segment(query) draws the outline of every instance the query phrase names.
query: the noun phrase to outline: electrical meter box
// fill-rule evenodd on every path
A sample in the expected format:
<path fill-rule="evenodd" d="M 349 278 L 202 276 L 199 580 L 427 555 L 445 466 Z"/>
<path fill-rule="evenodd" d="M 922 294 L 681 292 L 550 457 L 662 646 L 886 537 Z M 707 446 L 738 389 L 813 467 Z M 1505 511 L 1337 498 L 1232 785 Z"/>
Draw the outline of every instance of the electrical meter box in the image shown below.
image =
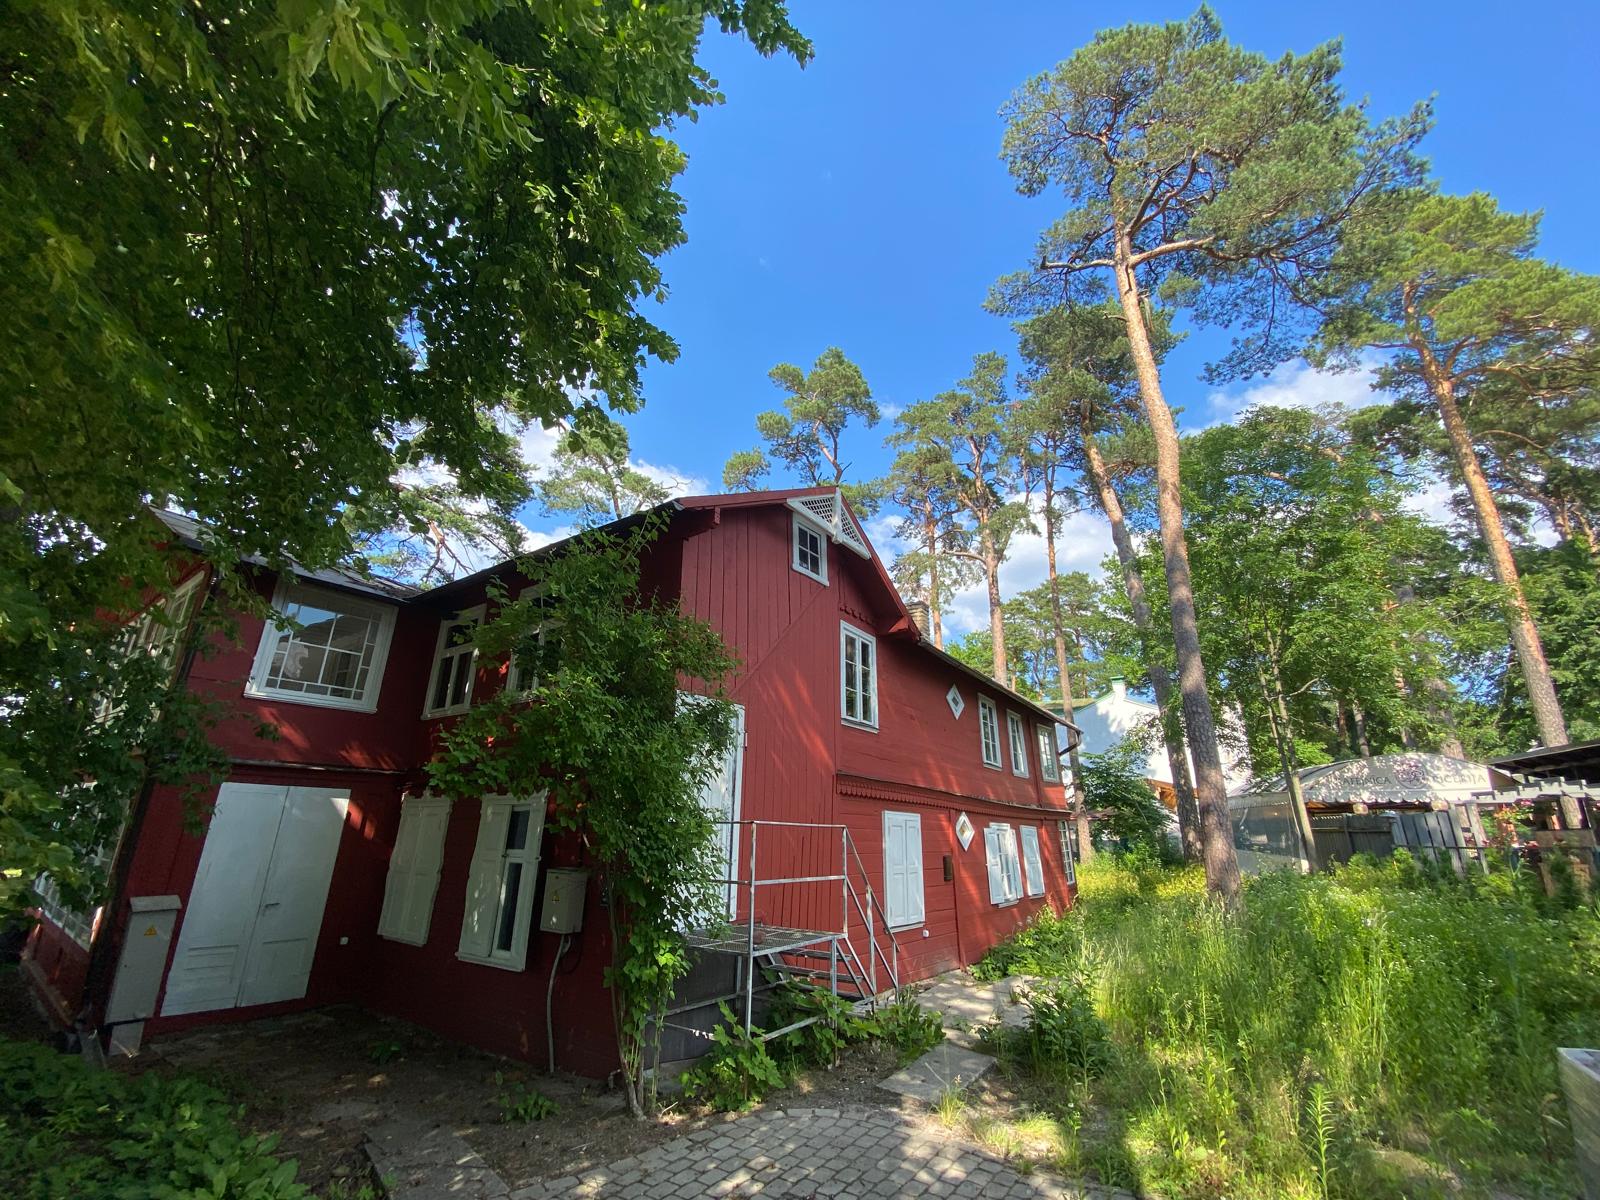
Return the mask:
<path fill-rule="evenodd" d="M 138 1050 L 145 1020 L 153 1015 L 176 919 L 182 903 L 176 895 L 134 897 L 130 899 L 127 932 L 121 948 L 105 1017 L 112 1028 L 112 1051 L 131 1055 Z"/>
<path fill-rule="evenodd" d="M 539 926 L 542 931 L 559 934 L 573 934 L 581 931 L 589 870 L 552 868 L 547 870 L 543 903 Z"/>

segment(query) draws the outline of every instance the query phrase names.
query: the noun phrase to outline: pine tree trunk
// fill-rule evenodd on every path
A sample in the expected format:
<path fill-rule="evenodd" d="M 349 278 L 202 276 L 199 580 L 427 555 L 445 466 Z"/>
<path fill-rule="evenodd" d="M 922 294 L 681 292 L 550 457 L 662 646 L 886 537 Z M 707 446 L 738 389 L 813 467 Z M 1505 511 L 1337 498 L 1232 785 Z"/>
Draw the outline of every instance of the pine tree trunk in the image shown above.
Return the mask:
<path fill-rule="evenodd" d="M 930 628 L 933 643 L 936 648 L 943 649 L 942 626 L 939 599 L 939 543 L 937 518 L 932 514 L 930 502 L 926 511 L 924 529 L 929 569 L 929 590 L 928 597 Z"/>
<path fill-rule="evenodd" d="M 1117 246 L 1117 288 L 1148 425 L 1151 429 L 1156 451 L 1157 508 L 1184 722 L 1195 771 L 1196 795 L 1208 890 L 1231 905 L 1240 896 L 1241 880 L 1233 839 L 1224 779 L 1202 655 L 1183 520 L 1179 437 L 1172 414 L 1163 396 L 1127 238 L 1122 235 Z"/>
<path fill-rule="evenodd" d="M 1519 662 L 1540 738 L 1546 747 L 1562 746 L 1570 740 L 1538 631 L 1533 620 L 1495 500 L 1454 393 L 1453 382 L 1439 370 L 1430 352 L 1423 355 L 1424 373 L 1440 411 L 1441 419 L 1458 469 L 1463 477 L 1496 581 L 1507 591 L 1510 602 L 1510 638 Z"/>
<path fill-rule="evenodd" d="M 1004 685 L 1008 681 L 1009 667 L 1006 651 L 1002 601 L 999 581 L 1000 557 L 994 546 L 986 522 L 980 530 L 980 546 L 987 587 L 992 644 L 992 677 Z"/>
<path fill-rule="evenodd" d="M 1172 680 L 1164 665 L 1147 652 L 1147 671 L 1163 721 L 1163 739 L 1175 793 L 1181 846 L 1186 862 L 1200 862 L 1204 858 L 1197 803 L 1190 776 L 1183 732 L 1176 722 L 1177 708 Z M 1136 553 L 1126 525 L 1125 514 L 1098 449 L 1093 443 L 1085 421 L 1084 440 L 1086 462 L 1099 504 L 1108 520 L 1140 642 L 1148 646 L 1154 643 L 1155 630 Z"/>
<path fill-rule="evenodd" d="M 1056 524 L 1054 510 L 1054 488 L 1047 483 L 1045 494 L 1045 510 L 1047 565 L 1047 576 L 1052 613 L 1052 630 L 1059 675 L 1063 712 L 1066 721 L 1071 722 L 1075 706 L 1070 676 L 1063 614 L 1060 595 L 1056 548 Z M 1088 861 L 1093 855 L 1090 826 L 1077 743 L 1074 738 L 1069 744 L 1068 755 L 1072 792 L 1072 807 L 1076 824 L 1080 861 Z"/>

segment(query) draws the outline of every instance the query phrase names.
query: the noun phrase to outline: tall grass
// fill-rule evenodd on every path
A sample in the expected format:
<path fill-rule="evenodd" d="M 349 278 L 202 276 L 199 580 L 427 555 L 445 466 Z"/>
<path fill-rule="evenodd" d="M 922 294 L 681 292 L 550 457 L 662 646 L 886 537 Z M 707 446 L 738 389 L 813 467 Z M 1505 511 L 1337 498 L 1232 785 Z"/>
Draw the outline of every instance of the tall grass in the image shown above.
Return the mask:
<path fill-rule="evenodd" d="M 1207 902 L 1198 872 L 1132 871 L 1103 860 L 1081 871 L 1079 908 L 1064 918 L 1043 920 L 997 949 L 979 973 L 1021 972 L 1077 981 L 1110 1033 L 1117 1061 L 1077 1090 L 1096 1110 L 1102 1136 L 1083 1153 L 1156 1192 L 1172 1196 L 1347 1197 L 1461 1194 L 1574 1195 L 1571 1142 L 1556 1095 L 1555 1046 L 1600 1044 L 1600 915 L 1592 904 L 1554 915 L 1518 876 L 1433 879 L 1403 858 L 1380 866 L 1369 862 L 1310 879 L 1283 872 L 1250 881 L 1241 912 L 1227 913 Z M 1078 1104 L 1056 1077 L 1064 1109 Z"/>

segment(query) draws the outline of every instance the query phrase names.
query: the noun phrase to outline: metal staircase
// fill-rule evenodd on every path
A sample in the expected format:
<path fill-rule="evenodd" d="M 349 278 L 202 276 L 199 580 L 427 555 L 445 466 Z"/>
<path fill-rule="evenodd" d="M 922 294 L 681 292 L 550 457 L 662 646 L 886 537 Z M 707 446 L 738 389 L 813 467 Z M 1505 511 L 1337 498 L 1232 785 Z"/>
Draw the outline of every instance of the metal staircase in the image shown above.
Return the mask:
<path fill-rule="evenodd" d="M 686 940 L 692 949 L 735 957 L 738 964 L 738 991 L 709 1001 L 703 999 L 668 1012 L 667 1016 L 721 1001 L 742 1000 L 742 1018 L 747 1034 L 754 1030 L 755 997 L 787 982 L 820 989 L 850 1002 L 857 1013 L 872 1012 L 884 995 L 893 995 L 900 987 L 899 946 L 846 825 L 723 819 L 715 824 L 727 830 L 731 862 L 744 861 L 748 869 L 720 881 L 729 889 L 730 921 L 691 932 Z M 837 843 L 838 870 L 762 877 L 760 862 L 763 829 L 770 852 L 774 837 Z M 818 902 L 818 891 L 837 886 L 838 927 L 818 927 L 817 913 L 834 905 Z M 767 1041 L 819 1021 L 821 1016 L 810 1016 L 781 1028 L 759 1033 Z"/>

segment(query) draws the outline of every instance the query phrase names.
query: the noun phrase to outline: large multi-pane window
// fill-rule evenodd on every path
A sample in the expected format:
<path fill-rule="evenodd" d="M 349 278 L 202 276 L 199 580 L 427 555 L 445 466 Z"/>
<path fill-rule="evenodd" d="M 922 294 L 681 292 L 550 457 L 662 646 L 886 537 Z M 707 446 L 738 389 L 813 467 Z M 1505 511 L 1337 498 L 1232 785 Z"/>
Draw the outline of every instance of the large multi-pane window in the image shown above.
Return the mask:
<path fill-rule="evenodd" d="M 841 709 L 844 722 L 876 728 L 878 722 L 878 707 L 876 643 L 874 638 L 847 624 L 841 624 Z"/>
<path fill-rule="evenodd" d="M 330 590 L 287 580 L 281 583 L 273 603 L 280 617 L 266 623 L 247 693 L 318 705 L 374 711 L 394 624 L 394 608 Z"/>

